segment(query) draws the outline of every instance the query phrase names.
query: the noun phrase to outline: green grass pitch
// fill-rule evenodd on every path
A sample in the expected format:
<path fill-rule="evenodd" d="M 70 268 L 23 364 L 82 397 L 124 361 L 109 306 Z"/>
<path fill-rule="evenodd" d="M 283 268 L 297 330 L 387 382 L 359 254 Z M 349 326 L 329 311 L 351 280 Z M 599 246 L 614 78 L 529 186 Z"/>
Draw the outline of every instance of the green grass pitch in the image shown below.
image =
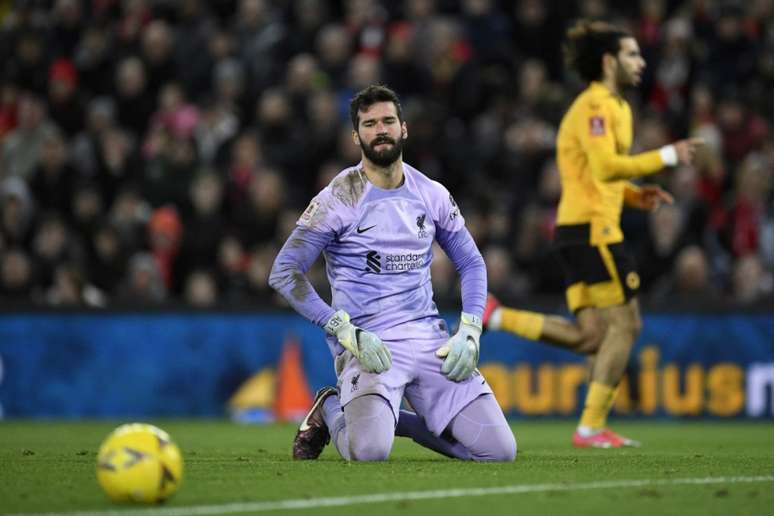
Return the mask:
<path fill-rule="evenodd" d="M 288 425 L 243 426 L 224 421 L 146 420 L 168 431 L 183 451 L 185 466 L 184 483 L 175 497 L 163 505 L 147 508 L 163 515 L 239 513 L 341 515 L 428 515 L 565 514 L 681 515 L 774 514 L 774 424 L 767 422 L 653 422 L 621 421 L 613 427 L 624 434 L 643 441 L 643 448 L 622 450 L 575 450 L 568 445 L 574 421 L 512 421 L 519 448 L 517 461 L 507 464 L 479 464 L 450 460 L 423 449 L 409 440 L 397 438 L 390 461 L 383 463 L 345 463 L 330 445 L 318 461 L 293 462 L 288 454 L 295 427 Z M 99 443 L 120 422 L 40 422 L 0 421 L 0 513 L 99 511 L 124 511 L 135 507 L 115 506 L 100 491 L 95 478 L 95 457 Z M 384 494 L 386 501 L 353 497 Z M 428 491 L 458 490 L 447 494 L 426 495 Z M 500 488 L 504 490 L 474 492 L 474 488 Z M 618 487 L 610 487 L 609 481 L 622 481 Z M 335 504 L 326 499 L 341 497 Z"/>

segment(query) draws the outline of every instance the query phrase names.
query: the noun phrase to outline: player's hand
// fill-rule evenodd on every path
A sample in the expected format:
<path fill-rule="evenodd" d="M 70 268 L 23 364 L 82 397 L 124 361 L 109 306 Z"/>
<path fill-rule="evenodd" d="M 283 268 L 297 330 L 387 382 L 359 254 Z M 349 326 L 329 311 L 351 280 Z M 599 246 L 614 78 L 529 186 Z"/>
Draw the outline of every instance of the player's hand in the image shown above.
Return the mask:
<path fill-rule="evenodd" d="M 451 380 L 458 382 L 467 379 L 473 372 L 477 365 L 479 357 L 479 342 L 482 331 L 482 322 L 480 317 L 462 312 L 458 331 L 441 347 L 435 353 L 438 358 L 445 358 L 440 371 Z"/>
<path fill-rule="evenodd" d="M 662 189 L 657 185 L 644 185 L 640 187 L 639 194 L 633 203 L 635 208 L 647 211 L 653 211 L 660 207 L 663 204 L 674 204 L 674 197 L 669 193 Z"/>
<path fill-rule="evenodd" d="M 673 145 L 677 154 L 678 162 L 681 164 L 688 165 L 692 164 L 697 148 L 704 144 L 704 139 L 696 137 L 677 141 Z"/>
<path fill-rule="evenodd" d="M 371 373 L 381 373 L 389 369 L 392 363 L 391 354 L 389 350 L 377 335 L 361 329 L 351 323 L 349 313 L 339 309 L 324 326 L 326 332 L 336 337 L 341 345 L 356 357 L 366 372 Z"/>

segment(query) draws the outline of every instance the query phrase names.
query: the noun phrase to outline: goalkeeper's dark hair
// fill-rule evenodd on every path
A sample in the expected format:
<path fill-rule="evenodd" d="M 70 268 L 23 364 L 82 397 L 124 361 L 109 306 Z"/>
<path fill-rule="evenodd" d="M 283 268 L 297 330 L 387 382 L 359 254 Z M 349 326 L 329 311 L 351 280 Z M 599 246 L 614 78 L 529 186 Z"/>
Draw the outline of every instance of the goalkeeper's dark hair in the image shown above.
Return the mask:
<path fill-rule="evenodd" d="M 603 75 L 602 58 L 606 53 L 616 57 L 620 49 L 620 42 L 621 38 L 633 37 L 631 33 L 626 30 L 602 21 L 584 20 L 579 21 L 568 30 L 564 50 L 565 60 L 568 66 L 576 71 L 587 82 L 601 80 Z"/>
<path fill-rule="evenodd" d="M 357 131 L 359 124 L 359 113 L 366 110 L 372 105 L 379 102 L 391 102 L 395 105 L 399 122 L 403 121 L 401 104 L 397 94 L 385 85 L 371 85 L 358 92 L 351 100 L 350 105 L 350 114 L 353 127 Z"/>

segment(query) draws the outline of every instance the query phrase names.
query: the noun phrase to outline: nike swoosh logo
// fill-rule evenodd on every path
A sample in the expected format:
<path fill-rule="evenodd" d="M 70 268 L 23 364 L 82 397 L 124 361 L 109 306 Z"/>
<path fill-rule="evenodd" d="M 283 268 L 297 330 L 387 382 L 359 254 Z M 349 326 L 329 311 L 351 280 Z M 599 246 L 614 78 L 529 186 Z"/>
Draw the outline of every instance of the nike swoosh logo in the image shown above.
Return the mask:
<path fill-rule="evenodd" d="M 357 233 L 359 234 L 368 231 L 376 226 L 377 225 L 373 225 L 365 228 L 358 227 L 357 229 Z"/>

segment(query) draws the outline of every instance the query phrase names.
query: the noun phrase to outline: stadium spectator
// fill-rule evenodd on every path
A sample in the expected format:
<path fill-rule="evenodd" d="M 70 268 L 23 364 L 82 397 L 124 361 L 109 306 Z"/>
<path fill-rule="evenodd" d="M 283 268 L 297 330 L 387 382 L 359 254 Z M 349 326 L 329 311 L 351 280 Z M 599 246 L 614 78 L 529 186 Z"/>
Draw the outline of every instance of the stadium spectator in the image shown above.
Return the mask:
<path fill-rule="evenodd" d="M 63 135 L 57 130 L 53 129 L 46 132 L 41 143 L 39 160 L 29 179 L 30 190 L 37 205 L 47 210 L 54 211 L 63 216 L 70 217 L 74 188 L 77 178 L 77 172 L 68 162 L 68 151 Z"/>
<path fill-rule="evenodd" d="M 83 101 L 78 90 L 78 74 L 71 60 L 60 59 L 51 64 L 49 75 L 48 97 L 49 115 L 54 123 L 71 139 L 82 127 L 85 109 Z"/>
<path fill-rule="evenodd" d="M 673 270 L 666 280 L 653 289 L 653 296 L 663 303 L 668 301 L 678 306 L 688 307 L 692 305 L 701 304 L 712 306 L 717 302 L 721 293 L 721 289 L 716 288 L 711 281 L 710 266 L 707 256 L 703 249 L 695 245 L 691 245 L 681 249 L 675 259 Z"/>
<path fill-rule="evenodd" d="M 122 287 L 118 297 L 120 301 L 128 304 L 151 305 L 157 305 L 167 299 L 168 292 L 161 272 L 154 257 L 148 253 L 138 252 L 133 255 L 129 261 L 126 281 Z"/>
<path fill-rule="evenodd" d="M 217 284 L 211 273 L 205 270 L 196 270 L 187 276 L 185 280 L 183 297 L 186 303 L 191 306 L 197 308 L 211 308 L 215 306 L 218 299 Z"/>
<path fill-rule="evenodd" d="M 22 249 L 16 248 L 10 248 L 0 255 L 0 297 L 5 302 L 13 306 L 22 306 L 28 303 L 32 300 L 35 293 L 36 282 L 33 273 L 33 267 L 30 258 Z"/>
<path fill-rule="evenodd" d="M 89 97 L 110 97 L 114 92 L 112 83 L 114 72 L 114 65 L 113 56 L 114 48 L 110 33 L 109 27 L 98 25 L 90 25 L 85 28 L 73 55 L 73 61 L 80 77 L 80 90 Z"/>
<path fill-rule="evenodd" d="M 217 249 L 225 222 L 223 214 L 224 189 L 222 179 L 212 171 L 204 170 L 199 173 L 192 182 L 189 192 L 189 199 L 182 213 L 182 241 L 178 264 L 182 276 L 187 276 L 195 270 L 212 270 L 217 260 Z"/>
<path fill-rule="evenodd" d="M 174 59 L 173 50 L 175 43 L 175 38 L 168 24 L 162 20 L 154 20 L 144 27 L 141 39 L 141 58 L 145 68 L 147 94 L 153 98 L 158 96 L 163 86 L 175 80 L 179 75 L 177 64 Z"/>
<path fill-rule="evenodd" d="M 279 221 L 286 198 L 286 190 L 285 181 L 275 169 L 263 168 L 256 173 L 248 187 L 247 199 L 240 206 L 233 216 L 234 226 L 240 236 L 240 240 L 248 247 L 279 240 L 277 233 Z"/>
<path fill-rule="evenodd" d="M 771 273 L 767 272 L 764 267 L 759 256 L 751 253 L 746 255 L 735 262 L 732 280 L 732 295 L 735 303 L 742 306 L 748 306 L 765 299 L 769 300 L 774 288 L 774 283 Z"/>
<path fill-rule="evenodd" d="M 45 292 L 45 303 L 51 306 L 62 307 L 79 307 L 87 306 L 97 308 L 105 306 L 106 300 L 102 292 L 90 284 L 86 283 L 86 275 L 79 267 L 71 263 L 62 263 L 55 268 L 53 282 L 50 288 Z"/>
<path fill-rule="evenodd" d="M 34 218 L 34 205 L 27 185 L 20 177 L 9 177 L 0 182 L 0 209 L 0 233 L 3 247 L 18 247 L 23 248 L 29 244 Z"/>
<path fill-rule="evenodd" d="M 52 285 L 56 268 L 60 265 L 67 262 L 75 262 L 81 258 L 82 251 L 79 239 L 73 235 L 62 217 L 53 213 L 44 216 L 38 225 L 32 241 L 32 259 L 36 280 L 43 288 L 48 288 Z"/>
<path fill-rule="evenodd" d="M 126 249 L 122 244 L 118 231 L 111 224 L 103 224 L 95 230 L 85 247 L 87 254 L 86 262 L 87 266 L 84 270 L 89 270 L 88 277 L 105 295 L 108 300 L 114 299 L 122 282 L 126 275 L 127 267 Z"/>
<path fill-rule="evenodd" d="M 47 136 L 56 130 L 47 118 L 45 105 L 42 99 L 30 93 L 25 93 L 19 98 L 16 127 L 3 138 L 0 171 L 4 177 L 13 176 L 18 176 L 25 180 L 29 179 L 39 159 L 42 145 Z"/>
<path fill-rule="evenodd" d="M 101 150 L 101 138 L 107 131 L 115 126 L 115 107 L 111 98 L 107 97 L 95 97 L 86 108 L 86 116 L 85 127 L 81 127 L 77 135 L 69 141 L 72 141 L 70 157 L 72 164 L 86 177 L 94 178 L 98 173 L 99 154 Z"/>
<path fill-rule="evenodd" d="M 220 291 L 225 302 L 229 304 L 234 304 L 244 299 L 244 292 L 246 284 L 245 272 L 249 258 L 245 251 L 244 245 L 236 235 L 232 234 L 227 234 L 222 237 L 218 245 L 217 252 L 217 263 L 215 272 Z"/>
<path fill-rule="evenodd" d="M 16 127 L 17 123 L 17 108 L 19 91 L 17 86 L 11 82 L 4 81 L 0 83 L 0 142 L 4 136 Z M 2 169 L 0 169 L 0 176 L 2 176 Z"/>
<path fill-rule="evenodd" d="M 258 304 L 273 298 L 275 294 L 268 283 L 271 267 L 279 249 L 277 245 L 267 245 L 263 244 L 255 247 L 251 251 L 245 273 L 246 282 L 244 289 L 244 298 L 241 302 Z"/>
<path fill-rule="evenodd" d="M 98 226 L 102 223 L 103 211 L 103 202 L 98 190 L 94 184 L 86 182 L 79 182 L 75 187 L 73 195 L 72 212 L 70 219 L 70 224 L 75 233 L 76 237 L 82 240 L 95 232 Z"/>
<path fill-rule="evenodd" d="M 148 88 L 147 75 L 143 62 L 137 56 L 129 56 L 118 63 L 115 80 L 115 85 L 117 109 L 117 117 L 121 127 L 131 131 L 134 137 L 139 138 L 144 134 L 149 120 L 154 110 L 155 94 Z"/>

